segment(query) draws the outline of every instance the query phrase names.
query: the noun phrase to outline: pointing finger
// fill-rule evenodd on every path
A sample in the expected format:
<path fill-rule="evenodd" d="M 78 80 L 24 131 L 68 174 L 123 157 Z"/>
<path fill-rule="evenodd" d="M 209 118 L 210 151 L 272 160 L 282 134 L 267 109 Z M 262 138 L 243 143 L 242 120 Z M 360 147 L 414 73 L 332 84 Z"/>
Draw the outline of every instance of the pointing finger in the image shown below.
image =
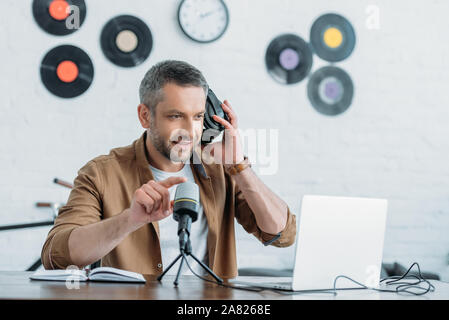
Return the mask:
<path fill-rule="evenodd" d="M 174 185 L 188 181 L 186 177 L 170 177 L 164 180 L 160 181 L 159 180 L 159 185 L 160 184 L 166 188 L 169 188 Z"/>

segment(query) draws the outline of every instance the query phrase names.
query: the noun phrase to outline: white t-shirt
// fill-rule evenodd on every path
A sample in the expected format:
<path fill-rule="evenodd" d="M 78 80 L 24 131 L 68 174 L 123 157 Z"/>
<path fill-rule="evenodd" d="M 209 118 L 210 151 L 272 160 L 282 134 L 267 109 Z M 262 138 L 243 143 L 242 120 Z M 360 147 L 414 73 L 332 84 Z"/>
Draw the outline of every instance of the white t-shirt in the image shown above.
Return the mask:
<path fill-rule="evenodd" d="M 174 220 L 172 213 L 170 216 L 158 221 L 160 233 L 160 243 L 162 259 L 163 269 L 166 270 L 170 264 L 179 254 L 179 238 L 177 234 L 178 222 Z M 208 231 L 206 218 L 203 212 L 203 207 L 200 200 L 200 206 L 197 220 L 191 224 L 191 228 L 190 239 L 192 247 L 192 252 L 199 260 L 208 266 L 207 249 L 207 233 Z M 181 170 L 177 172 L 166 172 L 158 169 L 150 165 L 151 170 L 155 181 L 161 181 L 173 176 L 187 177 L 187 181 L 195 183 L 194 177 L 189 163 L 187 162 Z M 203 269 L 192 257 L 187 257 L 188 261 L 193 270 L 200 275 L 204 275 Z M 180 258 L 175 265 L 166 273 L 169 275 L 176 275 L 181 261 Z M 168 189 L 170 194 L 170 200 L 174 200 L 176 190 L 178 185 L 174 185 Z M 191 274 L 185 262 L 181 274 Z"/>

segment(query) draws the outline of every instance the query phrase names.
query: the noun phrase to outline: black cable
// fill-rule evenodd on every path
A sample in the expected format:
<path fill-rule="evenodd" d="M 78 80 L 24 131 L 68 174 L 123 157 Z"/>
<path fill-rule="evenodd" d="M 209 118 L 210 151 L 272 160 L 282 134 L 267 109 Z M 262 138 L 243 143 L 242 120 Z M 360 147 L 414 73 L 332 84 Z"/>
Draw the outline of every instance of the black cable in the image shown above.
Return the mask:
<path fill-rule="evenodd" d="M 264 288 L 255 286 L 241 287 L 234 286 L 217 282 L 219 281 L 210 280 L 201 276 L 194 272 L 187 260 L 186 256 L 183 252 L 183 256 L 188 267 L 193 274 L 204 281 L 210 282 L 225 287 L 235 289 L 257 292 L 260 292 L 266 290 L 272 291 L 281 294 L 288 295 L 310 293 L 330 293 L 337 296 L 337 291 L 350 290 L 361 290 L 359 289 L 374 290 L 380 292 L 387 292 L 400 294 L 401 293 L 408 293 L 414 295 L 423 295 L 429 292 L 435 292 L 435 287 L 428 280 L 423 277 L 418 263 L 414 262 L 406 272 L 401 276 L 391 276 L 380 280 L 379 283 L 386 281 L 386 285 L 390 285 L 394 284 L 398 285 L 394 290 L 369 287 L 355 280 L 344 275 L 338 275 L 334 280 L 333 289 L 316 289 L 292 291 Z M 336 288 L 336 283 L 339 278 L 344 278 L 358 284 L 361 288 Z M 407 276 L 410 271 L 416 264 L 418 271 L 418 275 L 411 275 Z M 397 281 L 405 279 L 408 278 L 414 278 L 419 281 L 411 283 L 409 282 L 399 282 Z M 413 289 L 422 290 L 422 292 L 414 292 L 407 289 Z M 427 288 L 419 286 L 422 282 L 427 284 Z"/>
<path fill-rule="evenodd" d="M 379 281 L 382 282 L 388 279 L 395 279 L 390 281 L 386 282 L 387 285 L 392 283 L 397 282 L 396 284 L 401 283 L 396 281 L 398 281 L 403 279 L 407 277 L 407 275 L 413 267 L 415 264 L 417 267 L 419 276 L 413 275 L 410 276 L 415 277 L 419 280 L 418 283 L 413 284 L 407 283 L 403 285 L 398 286 L 396 289 L 400 287 L 413 287 L 417 289 L 426 290 L 422 293 L 417 295 L 421 295 L 426 293 L 430 291 L 430 292 L 434 292 L 435 291 L 435 287 L 426 279 L 422 276 L 420 268 L 418 263 L 414 262 L 409 269 L 405 272 L 403 276 L 399 277 L 395 276 L 385 278 Z M 426 283 L 428 285 L 427 289 L 414 285 L 417 284 L 422 283 L 422 282 Z M 403 291 L 411 293 L 410 292 L 406 290 Z"/>
<path fill-rule="evenodd" d="M 345 278 L 359 285 L 365 289 L 374 290 L 380 292 L 388 292 L 400 294 L 401 293 L 408 293 L 414 295 L 422 295 L 431 292 L 435 291 L 435 287 L 426 279 L 422 276 L 420 268 L 418 263 L 414 262 L 406 272 L 401 276 L 392 276 L 381 279 L 379 283 L 385 281 L 386 285 L 399 284 L 394 290 L 373 288 L 362 284 L 346 276 L 342 275 L 337 276 L 334 281 L 333 291 L 340 290 L 336 288 L 336 283 L 339 278 Z M 405 279 L 410 277 L 418 279 L 418 281 L 413 283 L 407 282 L 397 282 L 400 280 Z M 418 276 L 412 275 L 407 276 L 410 271 L 416 264 L 418 271 Z M 424 290 L 421 292 L 414 292 L 407 289 L 411 289 Z M 427 288 L 419 286 L 422 282 L 427 284 Z"/>

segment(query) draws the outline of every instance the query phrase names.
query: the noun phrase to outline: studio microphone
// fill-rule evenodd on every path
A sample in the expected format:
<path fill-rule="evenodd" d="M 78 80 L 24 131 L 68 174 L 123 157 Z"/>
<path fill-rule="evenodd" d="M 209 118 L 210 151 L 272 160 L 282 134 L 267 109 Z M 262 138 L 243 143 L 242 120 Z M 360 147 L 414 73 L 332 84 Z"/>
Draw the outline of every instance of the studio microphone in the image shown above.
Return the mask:
<path fill-rule="evenodd" d="M 180 250 L 184 252 L 189 239 L 190 233 L 191 224 L 197 220 L 198 216 L 198 212 L 200 207 L 199 196 L 199 189 L 197 184 L 190 182 L 183 182 L 185 183 L 180 183 L 177 187 L 174 200 L 173 217 L 178 223 L 178 231 Z"/>

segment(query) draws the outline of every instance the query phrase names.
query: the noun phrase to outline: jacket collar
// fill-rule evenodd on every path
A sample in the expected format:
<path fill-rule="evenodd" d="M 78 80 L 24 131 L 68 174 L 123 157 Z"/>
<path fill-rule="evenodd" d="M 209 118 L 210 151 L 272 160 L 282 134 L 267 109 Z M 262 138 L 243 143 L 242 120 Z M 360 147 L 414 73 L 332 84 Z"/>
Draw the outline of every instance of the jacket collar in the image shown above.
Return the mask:
<path fill-rule="evenodd" d="M 147 158 L 148 151 L 146 145 L 147 132 L 146 129 L 139 139 L 135 141 L 134 147 L 136 156 L 136 161 L 139 168 L 140 173 L 143 184 L 153 179 L 153 176 L 149 166 L 148 156 Z M 192 154 L 190 161 L 190 165 L 192 169 L 200 173 L 201 178 L 208 179 L 210 178 L 203 163 L 200 155 L 201 149 L 200 147 L 197 147 Z"/>

